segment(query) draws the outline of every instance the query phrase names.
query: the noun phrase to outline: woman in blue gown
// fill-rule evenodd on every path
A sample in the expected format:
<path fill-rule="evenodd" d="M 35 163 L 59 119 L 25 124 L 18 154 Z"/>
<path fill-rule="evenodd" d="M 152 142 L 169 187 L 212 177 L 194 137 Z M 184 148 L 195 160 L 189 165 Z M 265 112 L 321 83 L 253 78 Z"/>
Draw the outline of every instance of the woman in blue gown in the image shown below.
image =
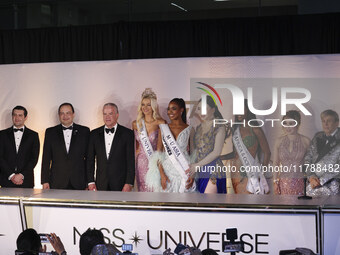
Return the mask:
<path fill-rule="evenodd" d="M 191 172 L 194 174 L 197 181 L 197 188 L 200 193 L 226 193 L 226 173 L 223 169 L 223 164 L 220 157 L 224 144 L 229 132 L 229 127 L 225 125 L 213 125 L 214 119 L 223 119 L 223 118 L 214 101 L 210 96 L 207 96 L 207 110 L 206 115 L 200 115 L 202 123 L 197 127 L 192 141 L 195 154 L 195 163 L 191 165 Z M 200 113 L 201 109 L 201 103 L 200 101 L 196 110 Z"/>

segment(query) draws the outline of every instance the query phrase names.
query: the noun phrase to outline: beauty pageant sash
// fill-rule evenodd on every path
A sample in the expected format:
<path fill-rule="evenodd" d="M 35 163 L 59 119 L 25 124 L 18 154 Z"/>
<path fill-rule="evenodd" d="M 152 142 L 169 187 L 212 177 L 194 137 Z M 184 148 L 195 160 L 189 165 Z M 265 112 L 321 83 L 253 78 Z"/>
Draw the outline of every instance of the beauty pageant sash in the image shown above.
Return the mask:
<path fill-rule="evenodd" d="M 147 133 L 144 120 L 142 118 L 142 126 L 139 131 L 139 136 L 141 143 L 142 146 L 144 151 L 147 156 L 148 160 L 150 160 L 150 158 L 153 153 L 154 152 L 148 136 Z"/>
<path fill-rule="evenodd" d="M 162 134 L 162 142 L 165 149 L 165 152 L 168 156 L 173 165 L 179 174 L 182 178 L 182 183 L 179 192 L 184 192 L 187 179 L 188 178 L 185 172 L 188 168 L 189 170 L 189 165 L 183 153 L 180 149 L 170 130 L 168 125 L 166 124 L 160 124 L 159 126 L 161 130 Z"/>
<path fill-rule="evenodd" d="M 239 128 L 237 128 L 233 136 L 233 142 L 240 159 L 244 167 L 248 178 L 247 189 L 250 192 L 254 194 L 264 194 L 268 192 L 269 188 L 266 180 L 262 172 L 261 166 L 258 161 L 253 158 L 244 144 L 242 140 Z M 255 171 L 252 170 L 251 166 L 255 166 Z"/>

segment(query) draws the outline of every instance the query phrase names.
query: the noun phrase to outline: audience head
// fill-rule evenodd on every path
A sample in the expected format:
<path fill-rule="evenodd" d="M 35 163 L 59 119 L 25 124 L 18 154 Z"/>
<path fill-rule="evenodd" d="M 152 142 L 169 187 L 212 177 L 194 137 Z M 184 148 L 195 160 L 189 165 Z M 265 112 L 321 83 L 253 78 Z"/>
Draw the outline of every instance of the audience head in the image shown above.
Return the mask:
<path fill-rule="evenodd" d="M 92 229 L 94 230 L 89 229 L 83 233 L 80 238 L 79 244 L 80 254 L 83 255 L 90 255 L 93 248 L 95 246 L 99 244 L 105 244 L 104 239 L 104 237 L 101 231 L 100 230 Z"/>
<path fill-rule="evenodd" d="M 43 251 L 41 243 L 40 237 L 36 231 L 37 230 L 31 229 L 27 229 L 20 233 L 19 235 L 16 242 L 18 251 L 23 251 L 28 252 L 31 254 L 37 254 L 42 251 Z"/>
<path fill-rule="evenodd" d="M 110 244 L 99 244 L 95 246 L 94 246 L 91 252 L 91 255 L 115 255 L 120 252 L 114 245 Z"/>
<path fill-rule="evenodd" d="M 202 255 L 218 255 L 218 254 L 215 250 L 211 249 L 207 248 L 209 249 L 206 249 L 202 251 Z"/>

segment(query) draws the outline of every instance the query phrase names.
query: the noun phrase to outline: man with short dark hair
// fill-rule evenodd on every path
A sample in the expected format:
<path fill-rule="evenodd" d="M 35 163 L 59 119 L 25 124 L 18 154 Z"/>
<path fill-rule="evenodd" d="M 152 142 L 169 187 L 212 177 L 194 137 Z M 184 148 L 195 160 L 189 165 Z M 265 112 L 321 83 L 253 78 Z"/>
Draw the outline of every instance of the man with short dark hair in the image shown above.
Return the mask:
<path fill-rule="evenodd" d="M 20 233 L 18 237 L 16 242 L 17 244 L 17 251 L 15 252 L 22 252 L 22 255 L 31 255 L 37 254 L 40 252 L 45 253 L 46 251 L 46 245 L 42 246 L 40 236 L 36 231 L 36 230 L 29 228 Z M 55 233 L 51 233 L 46 236 L 52 246 L 55 250 L 55 252 L 51 252 L 54 254 L 59 255 L 67 255 L 67 253 L 61 240 Z"/>
<path fill-rule="evenodd" d="M 94 230 L 89 229 L 83 233 L 80 238 L 79 245 L 80 254 L 83 255 L 90 255 L 91 251 L 92 251 L 93 247 L 99 244 L 105 244 L 104 239 L 104 237 L 101 231 L 100 230 L 92 229 Z"/>
<path fill-rule="evenodd" d="M 321 113 L 321 118 L 323 131 L 316 134 L 313 139 L 305 157 L 305 163 L 309 184 L 307 187 L 307 194 L 316 196 L 323 195 L 335 195 L 339 193 L 340 189 L 339 173 L 336 169 L 339 167 L 340 161 L 340 141 L 339 118 L 338 114 L 332 110 L 327 110 Z"/>
<path fill-rule="evenodd" d="M 17 251 L 26 252 L 30 252 L 33 254 L 37 254 L 40 252 L 45 252 L 46 250 L 46 244 L 43 248 L 41 242 L 40 237 L 36 231 L 37 230 L 31 229 L 27 229 L 22 232 L 19 235 L 16 242 L 17 246 Z"/>
<path fill-rule="evenodd" d="M 87 188 L 86 171 L 86 154 L 88 143 L 88 139 L 90 131 L 88 127 L 82 126 L 74 123 L 73 120 L 75 115 L 73 106 L 69 103 L 62 103 L 58 109 L 58 113 L 60 124 L 56 126 L 46 129 L 43 152 L 41 175 L 41 182 L 43 186 L 43 189 L 68 189 L 81 190 Z"/>
<path fill-rule="evenodd" d="M 38 133 L 26 127 L 25 123 L 27 119 L 27 111 L 25 107 L 21 106 L 15 106 L 12 111 L 12 118 L 13 126 L 0 132 L 0 161 L 1 183 L 3 187 L 9 187 L 32 188 L 34 187 L 34 169 L 37 163 L 39 155 L 40 145 Z"/>
<path fill-rule="evenodd" d="M 103 108 L 103 120 L 105 125 L 91 131 L 89 142 L 87 166 L 88 190 L 101 190 L 122 191 L 127 192 L 131 191 L 133 186 L 135 175 L 134 146 L 134 136 L 133 131 L 117 123 L 119 115 L 118 108 L 114 103 L 106 103 Z M 94 177 L 94 173 L 96 173 L 96 178 Z"/>

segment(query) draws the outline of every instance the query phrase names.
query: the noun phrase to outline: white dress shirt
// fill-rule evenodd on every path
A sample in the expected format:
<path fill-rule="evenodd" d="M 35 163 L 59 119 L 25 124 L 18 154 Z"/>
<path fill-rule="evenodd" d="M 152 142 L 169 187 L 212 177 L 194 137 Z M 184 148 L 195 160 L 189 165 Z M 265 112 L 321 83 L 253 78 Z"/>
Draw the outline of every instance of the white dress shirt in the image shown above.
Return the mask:
<path fill-rule="evenodd" d="M 106 133 L 105 129 L 108 128 L 105 124 L 104 128 L 104 139 L 106 152 L 107 160 L 109 157 L 111 148 L 116 131 L 117 131 L 118 123 L 116 123 L 116 125 L 114 127 L 114 133 L 108 132 L 110 133 Z M 95 182 L 91 182 L 87 185 L 95 184 Z"/>
<path fill-rule="evenodd" d="M 67 130 L 63 130 L 63 134 L 66 148 L 67 153 L 69 153 L 69 151 L 72 135 L 72 131 L 74 130 L 70 129 L 65 129 Z M 74 125 L 73 124 L 73 123 L 69 126 L 69 127 Z M 62 125 L 63 127 L 68 128 L 68 127 L 67 127 L 63 125 Z"/>
<path fill-rule="evenodd" d="M 20 145 L 23 135 L 25 128 L 23 125 L 22 129 L 23 127 L 23 132 L 20 131 L 14 132 L 14 129 L 18 129 L 17 128 L 13 126 L 13 130 L 15 143 L 16 149 L 16 153 L 18 153 Z M 8 178 L 8 180 L 12 180 L 11 179 L 15 174 L 16 173 L 12 173 Z M 23 178 L 25 177 L 22 174 Z M 15 171 L 17 170 L 16 168 Z"/>
<path fill-rule="evenodd" d="M 16 147 L 16 151 L 18 154 L 20 144 L 22 139 L 23 134 L 24 133 L 20 131 L 15 132 L 13 131 L 14 133 L 15 143 Z M 18 128 L 13 127 L 13 130 L 16 129 Z M 24 131 L 25 127 L 21 127 L 23 128 L 23 132 Z"/>
<path fill-rule="evenodd" d="M 118 124 L 116 122 L 116 125 L 114 127 L 114 133 L 109 132 L 108 134 L 106 131 L 107 127 L 108 128 L 105 124 L 104 131 L 104 136 L 106 152 L 107 159 L 109 159 L 110 152 L 113 141 L 117 128 Z"/>

